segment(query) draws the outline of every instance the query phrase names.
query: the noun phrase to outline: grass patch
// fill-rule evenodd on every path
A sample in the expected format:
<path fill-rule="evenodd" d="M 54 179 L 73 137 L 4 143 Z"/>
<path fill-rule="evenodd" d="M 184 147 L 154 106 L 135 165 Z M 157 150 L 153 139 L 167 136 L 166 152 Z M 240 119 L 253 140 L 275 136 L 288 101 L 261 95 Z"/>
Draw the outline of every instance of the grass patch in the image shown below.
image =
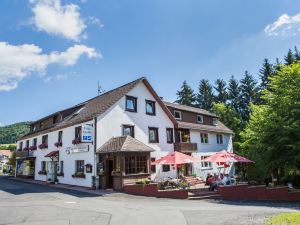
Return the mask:
<path fill-rule="evenodd" d="M 282 213 L 274 216 L 270 218 L 266 221 L 265 225 L 299 225 L 300 223 L 300 213 L 296 212 L 297 213 Z"/>

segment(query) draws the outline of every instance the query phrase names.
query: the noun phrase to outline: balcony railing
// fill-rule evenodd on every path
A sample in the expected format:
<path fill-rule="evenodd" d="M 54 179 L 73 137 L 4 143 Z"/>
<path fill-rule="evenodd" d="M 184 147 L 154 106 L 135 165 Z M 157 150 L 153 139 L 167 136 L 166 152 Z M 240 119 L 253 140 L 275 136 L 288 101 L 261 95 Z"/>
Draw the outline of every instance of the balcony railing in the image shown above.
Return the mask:
<path fill-rule="evenodd" d="M 16 151 L 16 158 L 24 158 L 28 157 L 28 151 L 26 150 L 27 151 L 21 150 L 23 151 Z"/>
<path fill-rule="evenodd" d="M 174 150 L 177 151 L 184 153 L 186 152 L 187 153 L 196 152 L 197 150 L 197 143 L 185 143 L 175 142 L 174 145 Z"/>

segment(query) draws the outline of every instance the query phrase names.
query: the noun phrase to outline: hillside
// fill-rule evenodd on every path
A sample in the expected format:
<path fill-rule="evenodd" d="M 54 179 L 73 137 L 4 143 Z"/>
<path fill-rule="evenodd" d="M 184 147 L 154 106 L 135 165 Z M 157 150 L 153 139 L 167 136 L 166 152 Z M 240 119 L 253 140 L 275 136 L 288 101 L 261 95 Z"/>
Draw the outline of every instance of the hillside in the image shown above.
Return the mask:
<path fill-rule="evenodd" d="M 6 144 L 15 143 L 17 138 L 23 135 L 28 132 L 29 132 L 29 126 L 30 122 L 19 122 L 21 123 L 16 123 L 11 125 L 0 127 L 0 144 Z"/>

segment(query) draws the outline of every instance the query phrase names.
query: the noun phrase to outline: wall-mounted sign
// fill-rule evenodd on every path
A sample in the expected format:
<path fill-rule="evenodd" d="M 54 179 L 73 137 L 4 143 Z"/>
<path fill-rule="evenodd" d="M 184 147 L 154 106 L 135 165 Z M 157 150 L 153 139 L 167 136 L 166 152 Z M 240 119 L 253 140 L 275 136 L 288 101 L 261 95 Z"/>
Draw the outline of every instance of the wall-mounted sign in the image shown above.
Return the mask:
<path fill-rule="evenodd" d="M 83 126 L 82 124 L 82 129 L 81 142 L 91 142 L 94 140 L 92 139 L 93 133 L 93 124 L 84 124 Z"/>
<path fill-rule="evenodd" d="M 89 145 L 76 145 L 78 146 L 68 147 L 66 149 L 66 153 L 69 154 L 77 153 L 88 152 L 89 150 Z"/>

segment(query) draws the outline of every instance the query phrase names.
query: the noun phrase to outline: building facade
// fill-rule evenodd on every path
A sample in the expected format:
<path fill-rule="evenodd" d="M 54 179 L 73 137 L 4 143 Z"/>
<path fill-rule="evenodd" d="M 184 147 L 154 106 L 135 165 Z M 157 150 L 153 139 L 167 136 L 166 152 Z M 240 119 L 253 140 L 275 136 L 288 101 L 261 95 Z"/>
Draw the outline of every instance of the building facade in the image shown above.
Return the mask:
<path fill-rule="evenodd" d="M 154 166 L 150 163 L 175 150 L 204 157 L 219 150 L 228 149 L 232 151 L 231 141 L 232 132 L 221 123 L 213 124 L 217 117 L 205 111 L 189 112 L 190 109 L 181 110 L 181 120 L 176 117 L 181 106 L 176 104 L 163 102 L 145 78 L 141 78 L 67 109 L 55 113 L 32 123 L 30 132 L 19 139 L 17 143 L 18 149 L 16 153 L 17 159 L 17 176 L 24 176 L 38 180 L 90 187 L 111 188 L 122 190 L 124 183 L 134 180 L 151 176 L 154 181 L 167 177 L 174 177 L 178 176 L 179 168 L 172 165 L 160 165 Z M 193 115 L 203 115 L 204 124 L 202 128 L 197 122 L 190 121 Z M 187 166 L 185 174 L 203 171 L 203 166 L 197 167 Z M 209 143 L 204 143 L 200 137 L 205 130 L 209 139 Z M 218 140 L 221 144 L 215 144 L 213 137 L 216 133 L 221 135 Z M 218 130 L 221 126 L 224 130 Z"/>

